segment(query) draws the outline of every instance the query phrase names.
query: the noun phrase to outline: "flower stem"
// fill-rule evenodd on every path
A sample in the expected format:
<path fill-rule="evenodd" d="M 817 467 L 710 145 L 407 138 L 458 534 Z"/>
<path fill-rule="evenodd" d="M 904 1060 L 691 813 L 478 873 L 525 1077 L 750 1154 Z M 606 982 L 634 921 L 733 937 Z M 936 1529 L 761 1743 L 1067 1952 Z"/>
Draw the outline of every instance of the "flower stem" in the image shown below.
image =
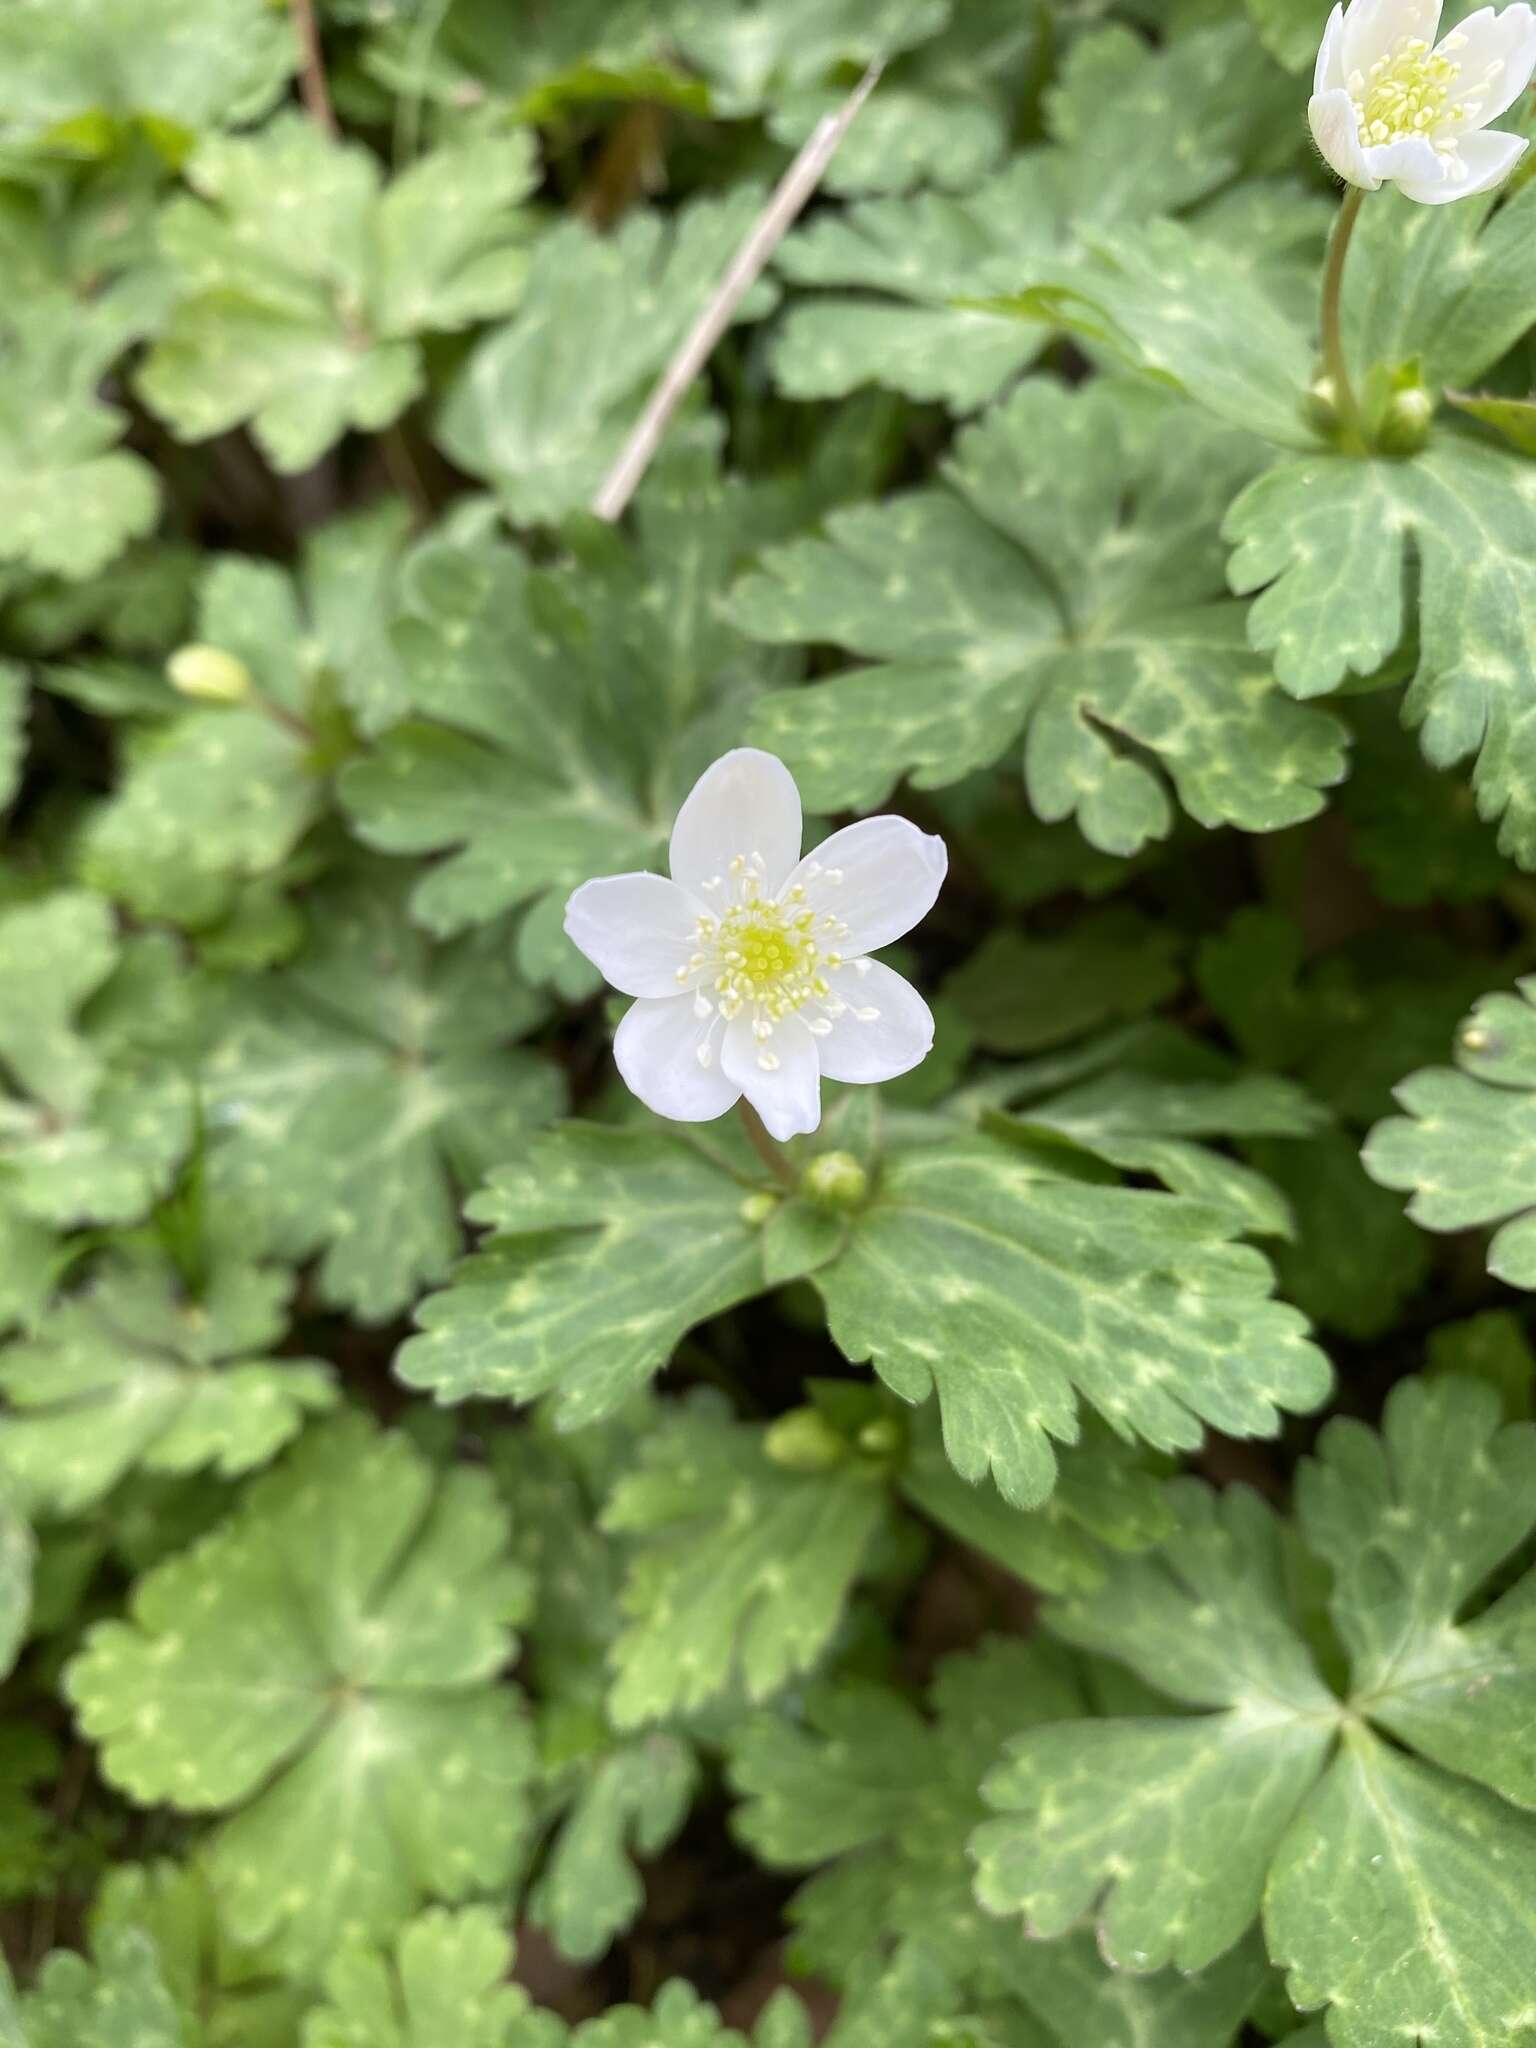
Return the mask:
<path fill-rule="evenodd" d="M 1333 384 L 1335 407 L 1343 432 L 1344 445 L 1353 453 L 1365 453 L 1366 447 L 1360 411 L 1350 376 L 1342 336 L 1341 304 L 1345 262 L 1366 190 L 1350 185 L 1340 209 L 1332 235 L 1323 282 L 1322 307 L 1322 341 L 1326 371 Z"/>
<path fill-rule="evenodd" d="M 788 1158 L 776 1141 L 772 1139 L 754 1108 L 743 1095 L 738 1101 L 738 1110 L 744 1131 L 754 1150 L 779 1181 L 792 1191 L 796 1186 L 796 1176 Z"/>

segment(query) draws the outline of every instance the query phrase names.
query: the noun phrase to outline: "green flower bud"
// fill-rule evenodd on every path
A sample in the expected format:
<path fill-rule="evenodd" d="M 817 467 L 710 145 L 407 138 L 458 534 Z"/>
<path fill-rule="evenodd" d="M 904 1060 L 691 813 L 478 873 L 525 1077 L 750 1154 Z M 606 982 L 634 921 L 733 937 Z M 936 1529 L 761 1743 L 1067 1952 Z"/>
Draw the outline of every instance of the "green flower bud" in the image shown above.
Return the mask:
<path fill-rule="evenodd" d="M 166 677 L 177 691 L 189 697 L 210 703 L 239 704 L 248 700 L 253 690 L 253 679 L 247 666 L 235 656 L 218 647 L 201 643 L 192 643 L 179 648 L 166 663 Z"/>
<path fill-rule="evenodd" d="M 868 1194 L 869 1179 L 866 1170 L 854 1156 L 847 1152 L 837 1151 L 817 1156 L 805 1169 L 802 1180 L 802 1191 L 813 1202 L 836 1209 L 851 1210 L 861 1206 Z"/>
<path fill-rule="evenodd" d="M 740 1220 L 750 1227 L 757 1227 L 766 1223 L 779 1206 L 777 1197 L 770 1192 L 762 1191 L 746 1195 L 739 1207 Z"/>
<path fill-rule="evenodd" d="M 897 1420 L 889 1415 L 870 1420 L 858 1430 L 857 1444 L 860 1451 L 870 1458 L 887 1458 L 901 1450 L 903 1432 Z"/>
<path fill-rule="evenodd" d="M 829 1470 L 843 1460 L 847 1451 L 847 1443 L 818 1409 L 806 1406 L 788 1412 L 774 1421 L 765 1433 L 764 1446 L 767 1456 L 775 1463 L 789 1470 L 810 1473 Z"/>
<path fill-rule="evenodd" d="M 1423 385 L 1415 384 L 1397 391 L 1386 404 L 1376 436 L 1377 444 L 1383 452 L 1399 455 L 1413 454 L 1423 447 L 1434 417 L 1435 405 L 1432 395 Z"/>

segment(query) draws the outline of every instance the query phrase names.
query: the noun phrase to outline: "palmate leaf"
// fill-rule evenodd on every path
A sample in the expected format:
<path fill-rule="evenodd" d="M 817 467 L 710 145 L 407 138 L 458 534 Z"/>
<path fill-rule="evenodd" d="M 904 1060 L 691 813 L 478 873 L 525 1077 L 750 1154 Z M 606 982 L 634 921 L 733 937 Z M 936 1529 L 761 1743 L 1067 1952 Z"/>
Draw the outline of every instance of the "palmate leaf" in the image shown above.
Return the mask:
<path fill-rule="evenodd" d="M 442 408 L 437 437 L 455 464 L 491 484 L 508 519 L 517 524 L 556 521 L 589 502 L 632 426 L 648 388 L 717 285 L 763 203 L 760 189 L 739 186 L 721 198 L 696 199 L 669 217 L 638 209 L 610 236 L 600 237 L 578 221 L 567 221 L 547 233 L 533 250 L 523 304 L 516 318 L 484 337 L 471 353 Z M 744 299 L 737 318 L 758 318 L 770 308 L 774 294 L 761 284 Z"/>
<path fill-rule="evenodd" d="M 1242 609 L 1222 594 L 1217 523 L 1230 496 L 1252 472 L 1257 443 L 1200 426 L 1195 415 L 1101 384 L 1076 394 L 1039 379 L 959 439 L 944 490 L 927 490 L 831 516 L 827 537 L 771 551 L 735 595 L 734 615 L 764 641 L 830 641 L 871 659 L 871 666 L 765 700 L 753 723 L 758 738 L 788 761 L 813 806 L 869 808 L 905 774 L 920 788 L 939 787 L 997 759 L 1025 732 L 1024 771 L 1032 811 L 1046 820 L 1074 817 L 1092 844 L 1125 856 L 1170 831 L 1177 803 L 1202 824 L 1272 830 L 1314 814 L 1343 769 L 1343 730 L 1330 718 L 1289 704 L 1247 646 Z"/>
<path fill-rule="evenodd" d="M 1381 2048 L 1400 2039 L 1489 2048 L 1522 2028 L 1536 1953 L 1536 1785 L 1523 1736 L 1536 1686 L 1530 1575 L 1486 1607 L 1481 1590 L 1532 1527 L 1536 1429 L 1501 1425 L 1495 1390 L 1450 1376 L 1402 1383 L 1389 1398 L 1381 1439 L 1351 1420 L 1330 1423 L 1297 1483 L 1301 1535 L 1332 1571 L 1331 1619 L 1351 1665 L 1343 1701 L 1323 1687 L 1283 1595 L 1279 1530 L 1253 1496 L 1180 1486 L 1185 1526 L 1162 1561 L 1128 1560 L 1104 1592 L 1054 1609 L 1051 1624 L 1074 1641 L 1125 1659 L 1140 1676 L 1200 1713 L 1065 1724 L 1023 1735 L 985 1791 L 1010 1818 L 986 1824 L 975 1837 L 979 1896 L 996 1911 L 1020 1911 L 1043 1934 L 1093 1908 L 1106 1956 L 1135 1969 L 1175 1956 L 1187 1967 L 1227 1948 L 1263 1905 L 1267 1941 L 1301 2007 L 1329 2006 L 1328 2037 L 1345 2048 Z"/>
<path fill-rule="evenodd" d="M 674 1840 L 688 1816 L 699 1781 L 699 1765 L 689 1743 L 658 1730 L 630 1743 L 607 1743 L 582 1774 L 548 1847 L 544 1864 L 528 1898 L 529 1918 L 547 1931 L 561 1952 L 575 1961 L 591 1961 L 605 1952 L 617 1936 L 629 1928 L 644 1904 L 645 1888 L 635 1862 L 654 1859 Z"/>
<path fill-rule="evenodd" d="M 355 1413 L 311 1432 L 279 1468 L 255 1481 L 232 1517 L 191 1549 L 173 1556 L 137 1582 L 127 1620 L 97 1624 L 68 1670 L 65 1687 L 110 1779 L 137 1801 L 225 1815 L 208 1842 L 207 1867 L 226 1927 L 246 1945 L 270 1944 L 290 1975 L 313 1978 L 345 1935 L 386 1936 L 425 1898 L 458 1899 L 506 1883 L 519 1856 L 532 1751 L 514 1690 L 496 1680 L 513 1652 L 507 1625 L 526 1605 L 524 1577 L 506 1559 L 506 1518 L 487 1476 L 460 1466 L 441 1476 L 402 1435 L 382 1435 Z"/>
<path fill-rule="evenodd" d="M 777 1867 L 825 1864 L 790 1901 L 795 1961 L 842 1981 L 862 1958 L 894 1944 L 926 1948 L 973 1999 L 1013 1999 L 1048 2031 L 1041 2038 L 1073 2048 L 1090 2039 L 1097 2048 L 1228 2048 L 1266 1973 L 1256 1938 L 1192 1979 L 1170 1972 L 1147 1977 L 1109 1969 L 1086 1934 L 1049 1944 L 1020 1942 L 1014 1930 L 984 1915 L 972 1896 L 965 1844 L 985 1810 L 977 1787 L 1006 1737 L 1022 1728 L 1083 1711 L 1083 1697 L 1067 1659 L 1046 1645 L 997 1640 L 941 1664 L 930 1690 L 928 1720 L 884 1688 L 851 1684 L 818 1692 L 802 1715 L 765 1713 L 744 1724 L 730 1739 L 730 1777 L 743 1800 L 733 1826 L 762 1860 Z"/>
<path fill-rule="evenodd" d="M 825 214 L 785 241 L 777 267 L 797 285 L 829 288 L 791 306 L 773 344 L 774 377 L 792 398 L 838 397 L 869 381 L 967 413 L 987 403 L 1034 360 L 1051 336 L 1048 324 L 1023 324 L 985 303 L 1081 259 L 1085 236 L 1114 221 L 1140 219 L 1189 206 L 1225 181 L 1265 125 L 1276 78 L 1246 26 L 1232 24 L 1179 38 L 1159 52 L 1123 25 L 1099 29 L 1072 42 L 1047 105 L 1055 145 L 1031 150 L 972 191 L 866 201 L 842 215 Z M 1178 111 L 1193 99 L 1206 111 L 1197 135 Z M 849 140 L 857 152 L 862 115 Z M 964 102 L 973 119 L 975 94 Z"/>
<path fill-rule="evenodd" d="M 167 154 L 178 157 L 201 129 L 259 117 L 277 96 L 295 65 L 297 50 L 283 23 L 259 0 L 211 0 L 192 22 L 181 0 L 16 0 L 0 18 L 0 142 L 91 154 L 110 149 L 122 124 L 139 121 Z"/>
<path fill-rule="evenodd" d="M 43 1964 L 34 1987 L 22 2002 L 25 2048 L 189 2048 L 181 2017 L 163 1979 L 154 1941 L 139 1928 L 117 1928 L 104 1931 L 95 1944 L 92 1960 L 66 1950 L 55 1951 Z"/>
<path fill-rule="evenodd" d="M 0 911 L 0 979 L 10 998 L 0 1012 L 0 1237 L 0 1298 L 13 1313 L 28 1310 L 51 1282 L 46 1226 L 135 1222 L 166 1186 L 192 1135 L 192 1089 L 173 1049 L 184 1041 L 186 986 L 173 952 L 153 935 L 120 945 L 107 904 L 86 892 L 67 889 Z M 33 1258 L 44 1260 L 41 1271 L 25 1266 Z"/>
<path fill-rule="evenodd" d="M 461 328 L 509 309 L 523 288 L 527 231 L 519 206 L 535 179 L 530 139 L 516 132 L 449 145 L 424 157 L 385 186 L 379 165 L 365 148 L 331 141 L 298 112 L 280 116 L 254 135 L 205 139 L 186 169 L 195 193 L 169 202 L 162 221 L 162 249 L 180 283 L 179 303 L 138 374 L 139 393 L 182 439 L 202 440 L 246 421 L 274 468 L 293 473 L 311 466 L 350 426 L 373 432 L 389 425 L 425 386 L 419 336 Z"/>
<path fill-rule="evenodd" d="M 110 294 L 90 308 L 61 292 L 40 291 L 8 309 L 0 326 L 0 559 L 71 579 L 89 578 L 113 560 L 129 542 L 150 532 L 158 516 L 161 496 L 154 472 L 141 457 L 118 446 L 124 418 L 97 394 L 108 365 L 141 330 L 144 308 Z M 44 12 L 24 5 L 0 16 L 0 34 L 21 15 Z"/>
<path fill-rule="evenodd" d="M 615 1488 L 601 1521 L 606 1531 L 641 1536 L 620 1601 L 628 1621 L 611 1648 L 616 1680 L 609 1700 L 612 1718 L 620 1728 L 696 1710 L 736 1680 L 749 1699 L 763 1700 L 817 1661 L 842 1617 L 849 1592 L 889 1514 L 879 1462 L 855 1458 L 822 1473 L 791 1470 L 769 1457 L 762 1427 L 736 1424 L 706 1394 L 657 1424 L 640 1446 L 638 1461 Z"/>
<path fill-rule="evenodd" d="M 1498 1224 L 1488 1251 L 1488 1270 L 1515 1287 L 1536 1288 L 1536 978 L 1529 978 L 1514 993 L 1484 996 L 1460 1028 L 1455 1047 L 1457 1069 L 1431 1068 L 1409 1076 L 1395 1091 L 1404 1115 L 1388 1118 L 1373 1128 L 1362 1156 L 1367 1171 L 1381 1186 L 1411 1192 L 1408 1215 L 1427 1230 L 1448 1231 Z"/>
<path fill-rule="evenodd" d="M 581 993 L 592 985 L 558 924 L 569 888 L 592 875 L 659 865 L 674 813 L 697 774 L 734 738 L 754 682 L 787 672 L 751 649 L 720 615 L 719 593 L 750 543 L 757 511 L 747 487 L 721 478 L 709 451 L 687 446 L 659 465 L 637 503 L 638 546 L 608 534 L 587 533 L 579 560 L 540 570 L 512 547 L 485 539 L 424 551 L 406 584 L 407 614 L 395 636 L 404 692 L 415 713 L 342 774 L 341 796 L 362 838 L 387 853 L 448 851 L 412 895 L 412 913 L 433 932 L 453 933 L 526 903 L 535 907 L 519 942 L 523 966 L 537 980 L 576 970 Z"/>
<path fill-rule="evenodd" d="M 151 1864 L 115 1864 L 107 1874 L 92 1907 L 90 1925 L 94 1941 L 147 1936 L 155 1947 L 161 1978 L 181 2017 L 180 2048 L 292 2048 L 306 1995 L 302 1986 L 285 1983 L 269 1954 L 233 1942 L 221 1927 L 207 1880 L 197 1862 L 177 1863 L 167 1859 Z"/>
<path fill-rule="evenodd" d="M 364 734 L 388 724 L 404 707 L 403 689 L 387 635 L 409 520 L 403 505 L 388 501 L 327 523 L 306 540 L 296 577 L 272 564 L 235 556 L 211 557 L 200 581 L 195 622 L 196 643 L 242 663 L 250 679 L 251 702 L 192 707 L 166 688 L 143 693 L 141 701 L 103 699 L 100 671 L 49 670 L 49 687 L 79 695 L 98 712 L 147 712 L 146 724 L 128 738 L 118 787 L 90 818 L 81 837 L 80 865 L 85 877 L 144 917 L 202 927 L 230 914 L 242 884 L 265 881 L 285 862 L 327 805 L 329 776 L 348 739 L 340 728 L 347 713 Z"/>
<path fill-rule="evenodd" d="M 302 2048 L 537 2048 L 563 2040 L 564 2028 L 552 2015 L 533 2016 L 527 1991 L 507 1981 L 515 1949 L 497 1914 L 485 1907 L 470 1907 L 454 1912 L 433 1908 L 404 1928 L 387 1956 L 362 1941 L 343 1949 L 325 1971 L 325 2002 L 303 2021 Z"/>
<path fill-rule="evenodd" d="M 1281 1408 L 1310 1408 L 1325 1396 L 1329 1372 L 1295 1312 L 1270 1300 L 1271 1273 L 1260 1253 L 1234 1243 L 1231 1216 L 1177 1196 L 1085 1183 L 1035 1150 L 985 1137 L 959 1137 L 895 1152 L 882 1163 L 873 1200 L 841 1233 L 814 1233 L 817 1254 L 795 1268 L 777 1257 L 806 1203 L 787 1204 L 761 1238 L 752 1171 L 671 1134 L 571 1125 L 534 1142 L 519 1163 L 500 1169 L 467 1213 L 492 1231 L 485 1248 L 421 1314 L 424 1334 L 404 1346 L 396 1367 L 406 1382 L 451 1400 L 478 1393 L 525 1401 L 552 1392 L 561 1426 L 580 1427 L 611 1411 L 664 1363 L 689 1327 L 766 1289 L 765 1249 L 778 1279 L 812 1268 L 838 1346 L 912 1404 L 937 1390 L 948 1456 L 965 1479 L 992 1477 L 1014 1505 L 1037 1506 L 1055 1483 L 1051 1438 L 1074 1441 L 1080 1395 L 1120 1432 L 1168 1449 L 1194 1447 L 1206 1422 L 1237 1435 L 1272 1433 Z"/>
<path fill-rule="evenodd" d="M 1230 574 L 1235 590 L 1261 593 L 1249 613 L 1252 644 L 1272 657 L 1279 682 L 1299 698 L 1335 689 L 1349 672 L 1370 673 L 1394 651 L 1410 621 L 1404 593 L 1405 548 L 1417 557 L 1419 664 L 1403 705 L 1430 762 L 1443 768 L 1475 755 L 1471 781 L 1482 817 L 1501 820 L 1499 847 L 1526 866 L 1536 866 L 1536 783 L 1527 766 L 1536 725 L 1536 697 L 1529 687 L 1524 652 L 1536 627 L 1536 575 L 1530 557 L 1536 542 L 1536 488 L 1519 458 L 1446 427 L 1416 459 L 1360 461 L 1322 453 L 1260 476 L 1234 503 L 1225 528 L 1235 545 Z"/>
<path fill-rule="evenodd" d="M 199 1072 L 210 1139 L 210 1199 L 252 1219 L 278 1256 L 299 1261 L 323 1253 L 318 1278 L 325 1297 L 372 1321 L 404 1308 L 425 1283 L 441 1278 L 460 1249 L 459 1192 L 562 1106 L 563 1086 L 553 1063 L 510 1042 L 541 1023 L 546 1010 L 510 964 L 504 937 L 490 930 L 437 949 L 412 928 L 404 908 L 413 875 L 369 864 L 312 899 L 310 940 L 294 962 L 271 975 L 232 982 Z"/>
<path fill-rule="evenodd" d="M 317 1361 L 267 1356 L 285 1332 L 290 1275 L 221 1258 L 196 1295 L 185 1292 L 168 1260 L 122 1256 L 105 1266 L 84 1290 L 56 1301 L 29 1336 L 0 1350 L 0 1386 L 9 1407 L 0 1418 L 0 1464 L 33 1511 L 75 1517 L 96 1503 L 132 1470 L 182 1473 L 210 1467 L 229 1478 L 268 1461 L 302 1429 L 306 1414 L 329 1407 L 335 1398 L 330 1369 Z"/>

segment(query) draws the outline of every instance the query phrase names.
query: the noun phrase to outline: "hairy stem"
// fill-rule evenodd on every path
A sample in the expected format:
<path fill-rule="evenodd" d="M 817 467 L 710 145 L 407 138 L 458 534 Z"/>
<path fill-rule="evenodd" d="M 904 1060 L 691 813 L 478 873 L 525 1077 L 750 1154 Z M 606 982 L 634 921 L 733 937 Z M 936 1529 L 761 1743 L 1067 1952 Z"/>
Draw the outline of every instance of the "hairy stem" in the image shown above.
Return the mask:
<path fill-rule="evenodd" d="M 1350 376 L 1342 335 L 1342 288 L 1346 259 L 1365 193 L 1362 187 L 1349 186 L 1334 227 L 1324 275 L 1322 301 L 1322 342 L 1326 370 L 1333 386 L 1335 407 L 1343 432 L 1344 445 L 1352 452 L 1363 453 L 1366 445 L 1359 406 Z"/>
<path fill-rule="evenodd" d="M 780 1182 L 790 1189 L 796 1187 L 796 1176 L 787 1156 L 767 1131 L 756 1111 L 743 1095 L 738 1102 L 738 1109 L 743 1128 L 752 1147 Z"/>

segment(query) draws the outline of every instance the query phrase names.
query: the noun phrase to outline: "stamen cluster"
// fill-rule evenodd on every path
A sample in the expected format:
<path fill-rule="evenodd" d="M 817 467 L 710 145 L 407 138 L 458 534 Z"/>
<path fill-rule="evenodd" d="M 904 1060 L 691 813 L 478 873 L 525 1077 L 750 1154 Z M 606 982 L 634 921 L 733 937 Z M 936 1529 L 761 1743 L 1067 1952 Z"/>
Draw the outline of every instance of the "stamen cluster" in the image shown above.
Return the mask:
<path fill-rule="evenodd" d="M 852 1007 L 835 994 L 827 975 L 845 963 L 837 945 L 847 937 L 848 925 L 833 913 L 807 907 L 807 885 L 839 886 L 842 872 L 807 862 L 799 878 L 776 897 L 764 894 L 765 863 L 760 852 L 734 855 L 726 873 L 702 883 L 703 891 L 722 900 L 720 911 L 701 913 L 695 927 L 695 950 L 676 974 L 680 985 L 695 987 L 694 1011 L 700 1020 L 713 1016 L 725 1023 L 748 1011 L 759 1048 L 756 1064 L 765 1072 L 774 1072 L 780 1063 L 770 1044 L 777 1024 L 798 1015 L 815 1036 L 826 1036 L 834 1019 L 849 1012 L 860 1021 L 874 1021 L 880 1012 L 872 1007 Z M 711 1031 L 697 1049 L 698 1063 L 708 1068 L 714 1056 Z"/>
<path fill-rule="evenodd" d="M 1466 36 L 1454 32 L 1436 49 L 1420 37 L 1402 37 L 1364 73 L 1354 71 L 1346 83 L 1358 117 L 1362 142 L 1371 147 L 1418 134 L 1436 142 L 1436 130 L 1449 120 L 1460 127 L 1475 120 L 1486 101 L 1474 96 L 1452 102 L 1452 93 L 1460 81 L 1462 69 L 1455 54 L 1467 44 Z M 1490 65 L 1476 90 L 1485 93 L 1505 67 L 1500 60 Z M 1446 144 L 1436 143 L 1444 155 L 1454 153 Z"/>

